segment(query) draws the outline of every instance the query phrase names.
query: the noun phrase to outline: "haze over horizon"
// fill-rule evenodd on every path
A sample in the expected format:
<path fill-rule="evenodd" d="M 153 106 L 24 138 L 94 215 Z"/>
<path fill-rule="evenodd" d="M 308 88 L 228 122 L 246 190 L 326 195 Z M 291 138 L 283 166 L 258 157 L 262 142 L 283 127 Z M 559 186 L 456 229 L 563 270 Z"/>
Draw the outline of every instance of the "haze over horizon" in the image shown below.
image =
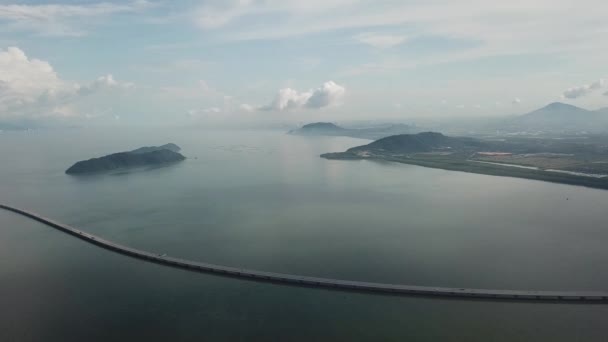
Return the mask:
<path fill-rule="evenodd" d="M 558 101 L 589 109 L 608 107 L 608 87 L 605 63 L 607 59 L 608 6 L 597 0 L 516 2 L 496 4 L 483 1 L 385 1 L 369 2 L 353 0 L 297 1 L 141 1 L 0 1 L 0 122 L 52 123 L 61 125 L 233 123 L 281 120 L 301 122 L 421 118 L 491 117 L 524 113 Z"/>

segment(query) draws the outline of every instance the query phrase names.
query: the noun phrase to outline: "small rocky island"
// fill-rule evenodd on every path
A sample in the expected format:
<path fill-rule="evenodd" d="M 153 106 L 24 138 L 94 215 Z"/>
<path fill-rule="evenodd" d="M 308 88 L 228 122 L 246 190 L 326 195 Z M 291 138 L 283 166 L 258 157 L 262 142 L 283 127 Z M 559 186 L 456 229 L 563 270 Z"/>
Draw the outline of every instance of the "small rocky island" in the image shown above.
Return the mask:
<path fill-rule="evenodd" d="M 186 159 L 183 155 L 179 153 L 180 147 L 172 143 L 160 146 L 142 147 L 131 151 L 116 153 L 101 157 L 77 162 L 65 171 L 66 174 L 82 174 L 95 173 L 129 168 L 160 165 L 178 162 Z"/>

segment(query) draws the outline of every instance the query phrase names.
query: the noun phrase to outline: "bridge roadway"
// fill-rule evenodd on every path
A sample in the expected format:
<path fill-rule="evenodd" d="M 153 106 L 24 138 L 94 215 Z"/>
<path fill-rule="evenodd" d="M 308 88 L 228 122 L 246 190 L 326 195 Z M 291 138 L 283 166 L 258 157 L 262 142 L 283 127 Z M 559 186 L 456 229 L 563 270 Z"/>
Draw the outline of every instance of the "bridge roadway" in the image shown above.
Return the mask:
<path fill-rule="evenodd" d="M 209 273 L 252 280 L 292 285 L 355 291 L 408 295 L 470 298 L 498 300 L 509 300 L 600 303 L 608 303 L 608 292 L 556 291 L 530 291 L 477 289 L 403 285 L 352 281 L 294 275 L 268 272 L 230 267 L 186 260 L 140 250 L 121 245 L 58 222 L 29 211 L 6 205 L 0 204 L 0 208 L 22 215 L 106 249 L 139 259 L 167 266 L 203 273 Z"/>

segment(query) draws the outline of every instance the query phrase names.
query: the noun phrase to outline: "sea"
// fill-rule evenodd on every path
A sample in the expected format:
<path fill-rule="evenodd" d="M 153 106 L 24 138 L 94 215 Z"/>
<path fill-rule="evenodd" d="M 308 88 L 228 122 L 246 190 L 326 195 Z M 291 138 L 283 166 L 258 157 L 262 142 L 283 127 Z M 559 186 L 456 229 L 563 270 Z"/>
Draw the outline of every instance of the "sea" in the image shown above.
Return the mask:
<path fill-rule="evenodd" d="M 160 254 L 234 267 L 318 277 L 399 284 L 467 288 L 527 290 L 608 291 L 608 191 L 523 179 L 464 173 L 389 162 L 330 160 L 319 158 L 321 153 L 341 151 L 370 141 L 344 137 L 308 137 L 288 135 L 283 130 L 211 129 L 196 127 L 107 127 L 36 130 L 0 133 L 0 203 L 27 209 L 115 242 Z M 608 341 L 608 304 L 541 303 L 398 296 L 287 286 L 189 272 L 126 257 L 100 248 L 13 213 L 0 210 L 0 341 L 535 341 Z M 187 160 L 176 164 L 81 176 L 66 175 L 64 171 L 76 161 L 168 142 L 179 144 Z"/>

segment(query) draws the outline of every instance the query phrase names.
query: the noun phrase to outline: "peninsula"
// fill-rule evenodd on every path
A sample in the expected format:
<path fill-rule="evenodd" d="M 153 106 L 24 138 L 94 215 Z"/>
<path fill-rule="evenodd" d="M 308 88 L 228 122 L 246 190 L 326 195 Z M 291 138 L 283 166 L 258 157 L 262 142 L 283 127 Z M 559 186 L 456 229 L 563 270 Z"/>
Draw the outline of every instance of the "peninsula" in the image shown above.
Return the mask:
<path fill-rule="evenodd" d="M 383 160 L 456 171 L 502 176 L 516 177 L 597 188 L 608 189 L 608 149 L 598 145 L 565 142 L 558 140 L 522 139 L 486 140 L 467 137 L 451 137 L 435 132 L 422 132 L 424 133 L 395 135 L 377 140 L 369 144 L 351 148 L 344 152 L 322 154 L 321 158 L 347 160 Z"/>

